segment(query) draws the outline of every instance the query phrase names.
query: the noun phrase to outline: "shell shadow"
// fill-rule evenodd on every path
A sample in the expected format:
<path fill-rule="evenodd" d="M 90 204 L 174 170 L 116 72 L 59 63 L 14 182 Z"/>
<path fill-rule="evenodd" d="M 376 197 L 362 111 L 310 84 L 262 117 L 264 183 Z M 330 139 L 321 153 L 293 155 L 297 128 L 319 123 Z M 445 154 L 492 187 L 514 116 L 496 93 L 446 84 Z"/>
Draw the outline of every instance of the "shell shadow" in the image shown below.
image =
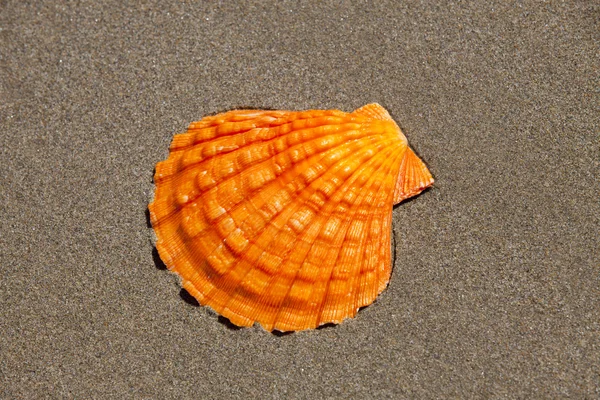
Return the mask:
<path fill-rule="evenodd" d="M 218 316 L 217 321 L 222 324 L 229 330 L 233 331 L 237 331 L 243 329 L 243 328 L 238 326 L 234 324 L 228 319 L 227 318 L 222 316 Z"/>
<path fill-rule="evenodd" d="M 291 335 L 295 333 L 294 331 L 280 331 L 274 330 L 270 333 L 273 335 L 278 337 L 282 337 Z"/>
<path fill-rule="evenodd" d="M 227 111 L 238 110 L 257 110 L 274 111 L 278 111 L 278 109 L 276 108 L 265 107 L 261 107 L 245 105 L 240 105 L 232 109 L 224 110 L 218 113 L 229 112 Z"/>
<path fill-rule="evenodd" d="M 180 298 L 190 305 L 195 306 L 193 307 L 198 307 L 201 305 L 200 304 L 189 292 L 182 288 L 179 293 Z"/>
<path fill-rule="evenodd" d="M 332 323 L 328 323 L 321 325 L 314 329 L 318 330 L 322 330 L 334 328 L 340 324 Z"/>
<path fill-rule="evenodd" d="M 201 306 L 197 299 L 192 296 L 187 290 L 181 288 L 179 294 L 180 298 L 188 304 L 194 307 L 199 307 Z M 228 330 L 237 331 L 242 329 L 242 327 L 237 326 L 230 322 L 230 320 L 225 317 L 219 315 L 217 318 L 217 321 L 225 326 Z M 211 315 L 217 315 L 213 310 L 207 309 Z"/>
<path fill-rule="evenodd" d="M 147 228 L 152 228 L 152 226 L 150 216 L 150 212 L 148 207 L 146 207 L 145 212 L 145 216 Z"/>
<path fill-rule="evenodd" d="M 392 259 L 392 271 L 394 271 L 396 267 L 396 262 L 397 244 L 396 231 L 392 229 L 393 246 L 392 247 L 393 252 Z"/>
<path fill-rule="evenodd" d="M 148 228 L 152 228 L 149 206 L 146 206 L 145 210 L 145 214 L 146 224 Z M 154 167 L 152 173 L 151 183 L 154 185 L 154 177 L 156 173 L 156 167 Z"/>
<path fill-rule="evenodd" d="M 157 249 L 156 247 L 153 247 L 152 252 L 152 257 L 156 268 L 160 270 L 165 270 L 169 269 L 167 267 L 161 259 Z"/>

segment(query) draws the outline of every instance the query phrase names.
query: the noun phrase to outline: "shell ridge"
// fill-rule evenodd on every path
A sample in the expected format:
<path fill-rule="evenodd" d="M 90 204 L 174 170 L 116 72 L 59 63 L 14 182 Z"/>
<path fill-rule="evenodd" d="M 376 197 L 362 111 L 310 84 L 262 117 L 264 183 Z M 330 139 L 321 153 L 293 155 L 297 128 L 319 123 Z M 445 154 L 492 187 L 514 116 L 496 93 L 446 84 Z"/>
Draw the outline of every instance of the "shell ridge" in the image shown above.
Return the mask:
<path fill-rule="evenodd" d="M 172 204 L 171 202 L 172 208 L 167 214 L 164 214 L 160 217 L 153 218 L 153 225 L 159 225 L 171 216 L 181 210 L 198 201 L 198 199 L 208 192 L 199 191 L 196 196 L 191 196 L 186 195 L 188 198 L 186 203 L 179 205 L 175 204 L 173 200 Z M 319 158 L 319 152 L 309 158 L 311 159 L 306 159 L 299 163 L 294 165 L 296 174 L 293 175 L 288 181 L 292 181 L 306 169 L 308 168 L 307 166 L 314 163 L 315 158 Z M 158 213 L 154 210 L 159 204 L 154 200 L 149 207 L 152 215 L 156 217 Z M 321 159 L 330 153 L 335 152 L 335 148 L 331 148 L 322 153 Z M 238 174 L 228 178 L 220 184 L 225 184 L 239 176 Z M 260 164 L 268 164 L 270 160 L 274 160 L 272 156 L 271 158 L 264 161 Z M 177 180 L 170 185 L 172 186 L 176 186 Z M 216 190 L 216 186 L 208 191 L 212 190 Z M 363 142 L 367 138 L 362 138 Z M 155 199 L 160 197 L 162 196 L 156 196 Z M 294 168 L 290 168 L 287 170 L 291 170 Z M 165 199 L 169 201 L 169 198 Z"/>
<path fill-rule="evenodd" d="M 393 149 L 388 148 L 386 153 L 379 153 L 372 157 L 353 172 L 352 177 L 346 181 L 347 183 L 344 188 L 346 192 L 353 187 L 354 183 L 377 158 L 384 160 L 388 153 L 393 154 Z M 285 324 L 285 321 L 279 321 L 281 313 L 284 312 L 284 306 L 292 289 L 292 287 L 306 263 L 308 255 L 312 251 L 312 246 L 308 250 L 298 269 L 286 294 L 281 302 L 281 306 L 276 316 L 274 325 L 277 326 L 278 322 Z M 370 186 L 376 178 L 376 174 L 372 174 L 358 189 L 360 196 L 353 205 L 351 212 L 348 212 L 348 219 L 351 219 L 362 205 L 361 201 L 365 196 L 365 190 L 360 190 Z M 336 217 L 335 210 L 341 203 L 344 197 L 340 197 L 336 203 L 329 203 L 330 212 L 323 213 L 327 220 L 323 220 L 319 229 L 321 233 L 325 228 L 332 217 Z M 337 250 L 336 256 L 336 260 L 331 261 L 332 271 L 335 267 L 341 253 L 344 241 L 346 237 L 350 222 L 343 225 L 344 235 L 341 239 L 342 242 Z M 383 160 L 381 166 L 386 166 Z M 340 191 L 335 193 L 341 193 Z"/>
<path fill-rule="evenodd" d="M 229 119 L 225 120 L 221 124 L 216 121 L 211 125 L 199 127 L 192 127 L 193 123 L 188 127 L 188 131 L 176 136 L 196 136 L 191 133 L 197 134 L 199 131 L 222 125 L 226 123 L 237 124 L 242 124 L 243 122 L 254 121 L 263 122 L 265 125 L 256 126 L 243 129 L 238 131 L 234 131 L 226 133 L 217 133 L 216 131 L 214 136 L 204 139 L 195 140 L 185 146 L 179 146 L 171 149 L 171 151 L 179 151 L 184 150 L 187 148 L 206 143 L 216 139 L 245 134 L 256 129 L 266 129 L 281 127 L 289 124 L 291 126 L 295 122 L 304 121 L 321 117 L 325 115 L 304 115 L 299 117 L 295 115 L 296 113 L 287 111 L 285 114 L 279 116 L 269 115 L 264 115 L 254 116 L 253 118 L 237 121 L 233 121 Z M 266 117 L 276 118 L 273 120 L 268 122 L 260 119 Z M 225 115 L 230 113 L 225 113 L 214 116 Z M 198 123 L 202 122 L 205 118 L 196 122 Z"/>
<path fill-rule="evenodd" d="M 299 267 L 294 276 L 286 294 L 281 302 L 281 305 L 274 319 L 274 326 L 281 325 L 285 325 L 289 321 L 280 320 L 280 316 L 285 310 L 284 306 L 289 297 L 290 293 L 295 282 L 303 268 L 306 266 L 307 258 L 313 247 L 312 245 L 305 254 L 305 256 L 301 262 Z M 370 159 L 355 170 L 350 178 L 346 182 L 343 189 L 344 193 L 351 189 L 360 176 L 373 160 L 375 157 L 371 157 Z M 319 234 L 325 229 L 328 223 L 334 215 L 334 211 L 341 202 L 342 198 L 337 201 L 328 203 L 329 208 L 331 211 L 324 215 L 327 219 L 322 219 L 319 229 Z M 355 214 L 357 208 L 361 206 L 360 201 L 356 201 L 352 210 L 352 213 L 348 213 L 349 218 Z M 334 268 L 342 248 L 341 244 L 337 249 L 336 260 L 331 261 L 332 269 Z M 344 228 L 344 238 L 342 238 L 342 244 L 349 226 L 349 222 L 340 227 L 338 229 Z M 365 181 L 362 186 L 359 187 L 359 191 L 364 187 L 369 185 L 373 178 L 372 175 L 369 180 Z M 360 198 L 362 201 L 363 194 L 361 194 Z M 337 190 L 336 194 L 342 192 Z M 314 286 L 310 289 L 313 290 Z"/>
<path fill-rule="evenodd" d="M 224 211 L 223 215 L 222 215 L 217 219 L 212 222 L 217 224 L 221 221 L 226 218 L 231 218 L 231 213 L 227 211 Z M 205 231 L 201 231 L 196 235 L 188 238 L 191 240 L 195 239 L 198 235 L 201 235 L 205 233 Z M 269 223 L 273 223 L 273 219 L 275 218 L 277 217 L 279 213 L 270 216 L 272 219 Z M 247 220 L 245 219 L 241 221 L 240 222 L 240 227 L 243 228 L 243 223 Z M 291 178 L 291 180 L 297 179 L 297 176 Z M 281 190 L 287 190 L 283 186 Z M 204 218 L 208 217 L 208 215 L 203 215 Z M 302 204 L 298 203 L 298 207 Z M 258 211 L 262 208 L 260 208 L 256 210 Z M 293 193 L 289 194 L 293 196 Z M 210 218 L 207 220 L 210 221 Z M 209 253 L 207 256 L 210 255 Z"/>
<path fill-rule="evenodd" d="M 387 196 L 386 201 L 388 205 L 388 210 L 381 221 L 380 232 L 375 236 L 379 237 L 383 237 L 385 241 L 388 245 L 384 246 L 379 246 L 380 257 L 385 263 L 381 269 L 376 269 L 377 273 L 375 282 L 378 282 L 378 288 L 373 295 L 373 300 L 386 288 L 389 283 L 389 276 L 391 273 L 391 240 L 392 218 L 392 213 L 394 202 L 394 189 L 396 182 L 394 177 L 398 176 L 399 167 L 396 167 L 396 169 L 391 171 L 390 175 L 392 181 L 390 190 L 386 192 Z M 402 153 L 400 155 L 400 159 L 405 158 L 406 153 L 411 150 L 408 146 L 404 146 Z M 381 273 L 385 273 L 386 277 L 382 279 L 381 277 Z M 398 159 L 397 165 L 400 163 Z"/>
<path fill-rule="evenodd" d="M 156 247 L 161 257 L 170 271 L 178 275 L 184 284 L 187 281 L 192 282 L 201 280 L 209 284 L 208 276 L 209 272 L 202 267 L 197 269 L 191 268 L 187 265 L 176 264 L 176 259 L 182 256 L 182 254 L 186 254 L 190 256 L 190 258 L 195 259 L 194 255 L 179 237 L 173 234 L 169 234 L 156 242 Z M 207 300 L 203 293 L 202 296 L 194 296 L 201 304 L 206 305 L 208 300 Z M 168 238 L 172 236 L 174 241 L 170 244 Z M 203 261 L 199 265 L 204 265 L 207 263 Z M 180 226 L 175 229 L 180 231 Z"/>
<path fill-rule="evenodd" d="M 210 137 L 197 140 L 193 138 L 198 135 L 198 131 L 214 128 L 218 123 L 200 129 L 188 128 L 187 132 L 181 134 L 175 135 L 172 145 L 170 147 L 170 154 L 168 159 L 158 163 L 156 172 L 154 177 L 155 183 L 164 180 L 172 175 L 179 174 L 182 170 L 175 167 L 174 161 L 180 161 L 181 155 L 175 160 L 171 160 L 171 156 L 177 156 L 193 147 L 204 145 L 205 147 L 214 142 L 225 139 L 229 137 L 238 137 L 243 138 L 248 132 L 267 129 L 275 129 L 287 125 L 291 126 L 291 124 L 298 119 L 290 118 L 290 114 L 281 117 L 281 123 L 273 125 L 266 123 L 260 126 L 249 127 L 236 132 L 224 133 L 216 133 Z M 184 145 L 180 145 L 176 143 L 189 141 L 187 137 L 192 137 L 191 143 Z M 201 159 L 199 162 L 191 164 L 190 166 L 199 164 L 213 157 Z M 278 135 L 272 139 L 274 140 L 284 135 Z M 310 116 L 306 116 L 304 119 L 310 119 Z M 260 140 L 255 140 L 252 142 L 260 142 Z M 199 124 L 205 119 L 198 121 Z M 291 129 L 286 133 L 291 133 Z M 192 132 L 188 129 L 194 129 Z M 193 122 L 190 127 L 194 124 Z"/>
<path fill-rule="evenodd" d="M 327 280 L 327 287 L 322 299 L 320 308 L 318 314 L 318 318 L 317 320 L 319 324 L 328 323 L 328 319 L 323 317 L 325 311 L 328 304 L 328 297 L 332 281 L 333 269 L 331 269 L 329 278 Z M 384 162 L 380 168 L 384 171 L 383 175 L 385 175 L 385 172 L 389 173 L 391 168 L 393 170 L 393 164 Z M 370 228 L 371 222 L 375 216 L 375 213 L 371 213 L 365 225 L 364 229 L 368 232 Z M 364 247 L 363 253 L 367 249 L 366 242 L 365 240 Z M 373 172 L 373 179 L 376 179 L 377 174 Z M 376 193 L 381 193 L 384 192 L 380 190 Z M 362 195 L 365 196 L 367 191 Z M 363 264 L 365 259 L 363 256 Z M 350 306 L 354 308 L 354 304 Z M 362 270 L 362 265 L 360 267 Z"/>
<path fill-rule="evenodd" d="M 158 180 L 155 177 L 155 183 L 161 183 L 172 182 L 172 185 L 176 186 L 180 180 L 183 180 L 194 166 L 199 167 L 198 165 L 189 165 L 180 170 L 175 174 L 163 178 Z M 206 191 L 199 190 L 197 196 L 188 196 L 187 202 L 179 206 L 175 205 L 167 215 L 163 215 L 160 219 L 166 219 L 195 201 L 205 193 Z M 271 155 L 271 157 L 266 158 L 257 165 L 268 164 L 269 160 L 272 160 L 290 150 L 292 150 L 303 145 L 303 143 L 298 143 L 295 147 L 288 149 L 284 149 L 281 151 Z M 243 171 L 237 172 L 227 177 L 223 180 L 219 182 L 215 182 L 214 186 L 207 190 L 212 190 L 220 184 L 224 184 L 240 175 Z M 370 137 L 376 138 L 378 135 L 365 135 L 348 141 L 343 145 L 349 145 L 353 142 Z M 201 161 L 201 164 L 206 163 L 204 170 L 211 171 L 214 167 L 213 163 L 209 159 Z M 325 135 L 327 136 L 317 138 L 310 142 L 315 142 L 321 141 L 332 135 Z M 296 168 L 302 163 L 292 164 Z M 238 149 L 231 152 L 241 151 L 243 149 Z M 159 196 L 155 196 L 155 200 L 161 197 Z M 333 151 L 334 147 L 327 149 Z M 277 141 L 277 138 L 272 139 Z"/>
<path fill-rule="evenodd" d="M 277 182 L 282 183 L 281 187 L 298 180 L 307 169 L 312 165 L 320 165 L 322 161 L 331 154 L 336 153 L 342 145 L 336 148 L 331 148 L 321 153 L 317 153 L 308 159 L 305 159 L 291 167 L 277 179 L 268 183 L 268 185 L 254 191 L 254 195 L 260 197 L 261 192 L 267 190 L 271 187 L 277 186 Z M 191 204 L 199 198 L 203 196 L 209 196 L 208 198 L 216 201 L 216 197 L 221 195 L 216 194 L 216 188 L 213 188 L 208 191 L 189 199 L 187 203 L 180 207 L 181 209 Z M 358 150 L 364 143 L 369 143 L 365 137 L 362 142 L 351 142 L 343 144 L 348 147 L 346 157 L 350 157 L 354 155 L 353 151 Z M 233 204 L 219 204 L 221 207 L 228 208 L 235 212 L 237 208 L 245 201 L 243 199 L 242 202 Z M 304 185 L 296 189 L 296 192 L 290 194 L 297 196 L 302 194 L 301 189 L 303 189 L 308 185 Z M 319 178 L 324 171 L 319 174 L 315 174 L 312 181 L 306 182 L 309 184 Z M 220 185 L 222 186 L 236 177 L 230 177 Z M 250 198 L 249 203 L 254 204 L 253 198 Z M 269 160 L 265 160 L 265 165 L 269 164 Z M 253 193 L 247 193 L 249 197 Z M 285 173 L 286 175 L 282 178 Z"/>
<path fill-rule="evenodd" d="M 288 141 L 292 132 L 277 136 L 267 141 L 256 141 L 248 142 L 235 149 L 225 151 L 210 157 L 204 158 L 195 163 L 191 163 L 177 169 L 172 165 L 164 165 L 168 160 L 159 163 L 161 170 L 157 170 L 154 179 L 156 183 L 160 183 L 173 180 L 178 181 L 177 177 L 184 177 L 194 168 L 201 169 L 207 171 L 213 171 L 216 167 L 220 166 L 214 159 L 228 154 L 234 159 L 234 163 L 239 162 L 238 157 L 248 154 L 253 145 L 255 150 L 267 150 L 268 154 L 261 158 L 256 159 L 245 165 L 237 166 L 231 175 L 223 176 L 224 180 L 238 175 L 244 171 L 241 167 L 249 167 L 260 164 L 283 154 L 300 149 L 307 143 L 317 149 L 319 148 L 318 144 L 333 137 L 339 136 L 341 132 L 333 130 L 331 133 L 324 129 L 323 134 L 306 141 L 299 140 L 290 147 L 279 144 L 283 141 Z M 166 176 L 162 169 L 162 164 L 166 168 L 172 169 L 177 171 Z M 214 181 L 213 187 L 224 181 Z M 180 156 L 170 164 L 180 160 L 184 157 Z M 321 125 L 316 128 L 319 128 L 328 125 Z M 334 144 L 340 140 L 333 140 Z M 311 129 L 304 129 L 308 132 Z M 348 132 L 347 129 L 342 132 Z"/>
<path fill-rule="evenodd" d="M 150 212 L 152 226 L 159 226 L 164 223 L 168 219 L 170 219 L 173 215 L 177 213 L 178 209 L 174 204 L 174 200 L 168 195 L 164 200 L 162 197 L 163 188 L 157 188 L 155 193 L 155 197 L 148 207 Z M 167 189 L 171 187 L 169 184 L 169 187 L 164 189 Z"/>
<path fill-rule="evenodd" d="M 394 194 L 394 204 L 398 204 L 396 203 L 402 200 L 398 200 L 400 199 L 402 194 L 404 182 L 404 179 L 401 183 L 399 182 L 395 185 Z M 405 175 L 407 160 L 404 156 L 400 163 L 400 167 L 398 173 L 398 177 L 402 176 L 403 177 Z"/>
<path fill-rule="evenodd" d="M 217 183 L 209 189 L 204 191 L 200 190 L 196 196 L 190 196 L 186 203 L 178 206 L 176 204 L 169 213 L 160 217 L 160 220 L 166 219 L 190 204 L 196 201 L 206 193 L 216 188 L 220 185 L 226 184 L 237 177 L 245 171 L 242 171 L 227 177 L 223 180 Z M 297 163 L 292 163 L 282 174 L 293 170 L 298 173 L 294 177 L 301 173 L 304 170 L 308 168 L 310 164 L 314 162 L 316 158 L 321 159 L 331 153 L 335 152 L 335 146 L 324 151 L 315 153 L 308 159 L 304 159 Z M 165 184 L 169 183 L 173 186 L 177 186 L 178 182 L 190 174 L 191 166 L 180 171 L 175 175 L 170 176 L 171 179 L 163 179 L 157 182 Z M 285 149 L 262 161 L 259 165 L 268 165 L 269 162 L 274 160 L 279 156 L 291 149 Z M 214 168 L 207 159 L 207 163 L 205 170 Z M 162 197 L 157 195 L 151 204 L 150 207 L 154 207 L 156 200 Z M 303 146 L 301 142 L 290 150 Z M 314 139 L 315 143 L 320 140 L 324 140 L 324 137 Z M 349 142 L 342 145 L 346 146 L 352 144 Z M 156 223 L 159 223 L 158 218 Z M 157 194 L 159 189 L 157 189 Z"/>
<path fill-rule="evenodd" d="M 211 144 L 216 141 L 226 139 L 233 137 L 242 136 L 254 131 L 258 131 L 264 129 L 272 129 L 279 128 L 287 124 L 291 124 L 291 122 L 282 118 L 282 121 L 275 120 L 277 124 L 268 123 L 244 128 L 238 131 L 234 131 L 227 133 L 216 134 L 211 137 L 197 139 L 185 145 L 180 145 L 170 150 L 175 154 L 183 152 L 197 146 Z M 204 130 L 208 129 L 213 127 L 209 127 L 190 131 L 180 134 L 182 136 L 191 135 L 193 133 L 197 134 Z M 238 122 L 234 122 L 236 125 Z"/>
<path fill-rule="evenodd" d="M 337 230 L 339 237 L 340 245 L 335 247 L 335 259 L 333 259 L 334 254 L 327 254 L 327 264 L 321 265 L 321 268 L 328 264 L 328 277 L 321 281 L 328 284 L 331 280 L 336 268 L 340 268 L 340 260 L 345 257 L 344 250 L 347 246 L 347 242 L 348 234 L 354 220 L 363 206 L 363 201 L 365 197 L 365 193 L 374 182 L 375 177 L 372 174 L 357 190 L 359 194 L 354 203 L 347 213 L 347 218 L 344 222 Z M 287 298 L 282 303 L 279 314 L 285 313 L 283 319 L 278 315 L 276 326 L 278 329 L 293 330 L 299 330 L 298 326 L 315 327 L 323 323 L 336 321 L 334 318 L 323 321 L 320 317 L 320 311 L 326 299 L 327 293 L 327 287 L 325 290 L 319 294 L 319 298 L 315 302 L 311 313 L 306 313 L 298 318 L 293 318 L 294 311 L 293 304 L 287 304 Z M 296 283 L 304 269 L 309 265 L 307 256 L 300 268 L 297 272 L 292 285 Z M 339 218 L 334 211 L 341 205 L 341 201 L 333 207 L 334 209 L 329 218 L 323 225 L 321 231 L 327 228 L 327 224 L 334 218 Z M 310 292 L 303 297 L 309 298 L 314 297 L 314 293 L 317 288 L 315 283 L 308 288 Z M 360 175 L 367 171 L 361 170 L 356 171 L 356 175 Z M 376 164 L 375 158 L 371 162 L 370 164 Z M 363 165 L 362 167 L 372 167 L 373 165 Z M 382 166 L 383 162 L 378 165 Z"/>
<path fill-rule="evenodd" d="M 266 228 L 259 237 L 254 239 L 255 242 L 259 240 L 260 240 L 261 236 L 266 234 Z M 269 221 L 270 226 L 271 224 L 272 226 L 277 215 L 273 215 L 271 221 Z M 235 287 L 243 281 L 243 278 L 234 283 Z M 297 208 L 301 206 L 303 204 L 299 203 L 295 203 L 294 207 Z M 258 259 L 261 257 L 265 250 L 266 249 L 262 249 L 262 253 L 256 258 Z M 244 276 L 251 272 L 251 269 L 249 269 L 245 272 Z M 233 291 L 233 287 L 229 287 L 228 289 Z M 294 209 L 291 210 L 294 211 Z M 226 289 L 228 288 L 223 288 Z"/>
<path fill-rule="evenodd" d="M 391 274 L 390 245 L 391 240 L 390 236 L 391 226 L 391 213 L 393 206 L 392 201 L 393 199 L 390 195 L 388 198 L 390 202 L 388 211 L 381 220 L 376 235 L 371 230 L 371 236 L 383 239 L 387 245 L 383 246 L 375 246 L 376 250 L 379 254 L 378 261 L 380 266 L 374 266 L 375 275 L 373 283 L 374 289 L 369 300 L 369 304 L 380 294 L 389 282 L 389 274 Z M 374 243 L 374 239 L 371 239 L 370 243 Z M 383 264 L 381 264 L 381 260 L 383 260 Z"/>
<path fill-rule="evenodd" d="M 343 165 L 342 162 L 344 159 L 340 160 L 336 163 L 339 169 Z M 213 285 L 219 289 L 219 290 L 223 290 L 225 288 L 219 288 L 219 284 L 216 280 Z M 204 297 L 208 298 L 212 297 L 210 293 L 206 293 Z M 213 254 L 211 253 L 206 255 L 207 258 L 211 256 Z M 243 279 L 235 283 L 237 284 L 242 283 Z M 218 307 L 221 308 L 226 308 L 228 304 L 226 304 L 222 306 L 224 307 Z M 247 273 L 245 274 L 250 273 L 251 269 L 245 272 Z M 297 207 L 301 206 L 303 204 L 297 204 Z M 348 156 L 353 156 L 353 154 L 349 154 Z M 218 249 L 217 247 L 214 251 L 215 251 L 219 250 Z M 333 174 L 335 173 L 335 169 L 332 173 Z M 384 144 L 388 142 L 389 141 L 385 141 Z M 232 269 L 235 266 L 231 266 Z M 368 151 L 368 148 L 367 150 L 364 151 Z"/>
<path fill-rule="evenodd" d="M 289 116 L 295 114 L 295 112 L 290 110 L 271 110 L 249 109 L 244 109 L 240 110 L 233 110 L 218 114 L 219 115 L 227 116 L 228 120 L 237 122 L 242 121 L 254 119 L 266 116 L 276 118 L 285 116 Z"/>
<path fill-rule="evenodd" d="M 342 160 L 337 161 L 327 172 L 327 176 L 335 176 L 336 171 L 343 166 Z M 305 188 L 303 192 L 307 194 L 316 192 L 319 188 L 313 184 L 309 185 L 309 189 Z M 301 207 L 307 203 L 303 202 L 296 202 L 295 205 L 295 210 Z M 269 281 L 269 285 L 272 285 L 274 279 L 277 275 L 273 275 Z M 269 242 L 263 252 L 267 251 L 267 246 L 268 248 L 271 242 Z M 354 156 L 357 154 L 351 154 L 348 156 Z M 368 152 L 368 150 L 363 150 L 363 152 Z M 272 240 L 276 240 L 275 236 Z M 285 255 L 289 257 L 289 253 Z M 247 273 L 251 273 L 248 270 Z M 243 281 L 243 279 L 239 282 Z"/>
<path fill-rule="evenodd" d="M 352 297 L 353 299 L 349 304 L 351 308 L 348 312 L 352 316 L 354 316 L 362 305 L 359 305 L 360 291 L 360 286 L 362 273 L 359 270 L 359 274 L 353 275 Z M 391 211 L 393 207 L 391 194 L 387 194 L 386 203 L 390 203 L 382 213 L 384 219 L 389 219 L 391 223 Z M 387 173 L 395 176 L 393 173 L 397 171 L 397 159 L 402 157 L 402 153 L 399 153 L 393 163 L 391 163 Z M 389 232 L 383 236 L 379 241 L 385 247 L 390 247 L 391 243 Z M 374 217 L 371 213 L 366 230 L 370 233 L 370 228 L 371 222 Z M 389 263 L 391 261 L 385 257 L 380 258 L 385 262 Z M 366 253 L 367 246 L 366 245 L 361 250 Z M 366 237 L 368 238 L 368 233 Z"/>
<path fill-rule="evenodd" d="M 311 192 L 315 192 L 320 188 L 316 187 L 318 186 L 312 185 L 310 190 Z M 272 285 L 275 278 L 274 276 L 273 278 L 269 280 L 269 285 L 273 286 Z M 335 176 L 335 170 L 332 172 L 330 171 L 329 175 Z M 269 326 L 265 326 L 266 330 L 267 329 L 271 328 Z M 286 256 L 286 260 L 288 256 L 289 258 L 289 252 Z M 297 204 L 297 206 L 301 206 L 303 204 Z M 339 167 L 342 164 L 338 164 Z M 308 190 L 303 191 L 306 192 L 308 192 Z M 268 291 L 265 291 L 265 293 L 268 293 Z M 262 324 L 265 325 L 267 324 Z"/>
<path fill-rule="evenodd" d="M 266 190 L 270 187 L 275 187 L 279 186 L 280 188 L 277 192 L 284 190 L 290 192 L 286 188 L 288 184 L 297 180 L 301 177 L 305 167 L 295 169 L 291 168 L 289 170 L 290 173 L 285 180 L 276 182 L 270 182 L 268 187 L 263 187 L 261 190 L 254 191 L 256 196 L 260 196 L 260 192 Z M 325 158 L 330 153 L 335 152 L 336 149 L 329 149 L 325 152 L 316 154 L 310 159 L 305 160 L 299 164 L 312 165 L 317 164 Z M 303 192 L 304 189 L 315 181 L 327 171 L 321 171 L 320 174 L 315 175 L 314 179 L 301 187 L 295 189 L 295 192 L 288 193 L 291 196 L 301 196 L 303 195 L 308 196 L 311 192 Z M 228 204 L 227 206 L 231 208 L 234 213 L 237 207 L 242 203 L 238 203 L 236 204 Z M 231 212 L 225 212 L 216 222 L 227 216 L 231 216 Z M 242 202 L 244 204 L 249 203 L 255 206 L 254 201 L 251 197 L 248 202 Z M 269 216 L 274 219 L 278 214 L 274 214 Z M 349 151 L 348 156 L 353 156 L 353 152 Z M 246 219 L 238 221 L 242 224 Z M 255 209 L 258 211 L 263 208 L 260 207 Z M 268 203 L 264 203 L 260 205 L 263 206 Z"/>
<path fill-rule="evenodd" d="M 176 143 L 185 141 L 187 136 L 194 136 L 190 130 L 193 130 L 196 135 L 198 130 L 213 128 L 219 125 L 220 117 L 235 112 L 230 112 L 210 117 L 206 117 L 195 123 L 190 124 L 187 132 L 176 135 L 170 148 L 170 152 L 175 155 L 190 148 L 203 144 L 206 145 L 214 141 L 233 136 L 242 136 L 251 131 L 265 129 L 281 128 L 281 127 L 289 124 L 290 128 L 286 135 L 294 132 L 292 124 L 304 124 L 309 120 L 317 121 L 312 124 L 308 123 L 303 129 L 313 129 L 321 126 L 334 125 L 338 125 L 340 121 L 346 114 L 340 111 L 334 112 L 326 112 L 319 110 L 313 110 L 310 112 L 300 113 L 288 112 L 281 116 L 281 123 L 272 125 L 268 124 L 257 127 L 251 127 L 239 131 L 235 131 L 228 133 L 219 133 L 215 132 L 215 135 L 205 139 L 192 140 L 192 144 L 172 146 Z M 182 171 L 174 167 L 171 163 L 167 163 L 170 158 L 158 163 L 156 172 L 154 178 L 156 183 Z M 197 128 L 193 125 L 203 122 L 207 118 L 213 118 L 212 124 L 201 128 Z M 329 117 L 337 118 L 337 123 L 332 125 L 332 119 L 326 119 Z M 243 121 L 245 122 L 256 120 L 260 120 L 259 116 L 256 118 Z M 228 120 L 221 120 L 225 123 L 232 123 Z M 285 135 L 278 135 L 274 140 Z M 350 119 L 346 124 L 353 123 Z M 205 161 L 205 158 L 199 162 Z"/>

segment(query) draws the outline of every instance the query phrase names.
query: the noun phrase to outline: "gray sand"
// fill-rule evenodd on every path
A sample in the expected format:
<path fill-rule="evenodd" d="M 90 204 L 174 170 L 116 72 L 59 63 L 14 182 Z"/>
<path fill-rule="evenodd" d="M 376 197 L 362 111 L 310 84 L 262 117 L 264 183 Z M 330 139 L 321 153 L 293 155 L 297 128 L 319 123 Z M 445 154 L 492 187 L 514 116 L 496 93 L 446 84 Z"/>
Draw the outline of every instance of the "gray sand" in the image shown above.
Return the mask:
<path fill-rule="evenodd" d="M 478 6 L 388 1 L 371 6 L 357 2 L 331 2 L 300 6 L 294 1 L 205 5 L 174 1 L 125 5 L 118 1 L 81 1 L 75 8 L 60 1 L 26 2 L 0 1 L 0 264 L 3 272 L 0 287 L 0 398 L 443 398 L 600 398 L 600 192 L 599 9 L 592 1 L 480 2 Z M 436 177 L 435 188 L 394 209 L 395 267 L 388 290 L 355 318 L 335 327 L 280 336 L 255 328 L 234 330 L 207 308 L 195 306 L 180 290 L 178 280 L 155 261 L 145 210 L 153 189 L 152 173 L 155 163 L 165 158 L 172 136 L 206 114 L 242 107 L 282 109 L 335 108 L 349 111 L 375 100 L 387 108 Z"/>

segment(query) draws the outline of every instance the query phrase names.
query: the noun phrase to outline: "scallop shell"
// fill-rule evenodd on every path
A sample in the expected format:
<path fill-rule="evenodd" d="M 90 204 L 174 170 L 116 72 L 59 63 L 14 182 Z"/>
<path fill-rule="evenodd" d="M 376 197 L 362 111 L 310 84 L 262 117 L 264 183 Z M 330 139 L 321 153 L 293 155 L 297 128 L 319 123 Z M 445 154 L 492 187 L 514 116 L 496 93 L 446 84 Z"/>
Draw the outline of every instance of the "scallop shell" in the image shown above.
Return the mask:
<path fill-rule="evenodd" d="M 155 176 L 155 199 L 149 206 L 151 221 L 157 237 L 156 247 L 166 266 L 181 276 L 183 287 L 202 304 L 209 306 L 238 326 L 250 326 L 258 321 L 265 330 L 293 331 L 314 328 L 327 323 L 338 323 L 356 314 L 359 308 L 371 304 L 386 287 L 391 273 L 390 240 L 392 206 L 432 185 L 433 179 L 426 166 L 407 145 L 407 140 L 385 109 L 377 104 L 369 104 L 350 113 L 334 110 L 285 111 L 237 110 L 207 117 L 190 125 L 187 132 L 174 136 L 168 159 L 157 164 Z"/>

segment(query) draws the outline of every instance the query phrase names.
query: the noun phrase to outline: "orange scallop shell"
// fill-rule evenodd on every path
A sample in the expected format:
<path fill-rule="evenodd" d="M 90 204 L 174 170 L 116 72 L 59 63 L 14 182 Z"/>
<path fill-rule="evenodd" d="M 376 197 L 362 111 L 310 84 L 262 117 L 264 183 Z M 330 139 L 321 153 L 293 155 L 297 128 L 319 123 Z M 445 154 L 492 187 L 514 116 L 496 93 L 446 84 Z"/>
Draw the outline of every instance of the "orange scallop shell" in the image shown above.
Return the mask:
<path fill-rule="evenodd" d="M 433 179 L 426 166 L 408 146 L 406 138 L 384 108 L 377 104 L 369 104 L 350 113 L 334 110 L 284 111 L 236 110 L 204 118 L 191 124 L 187 132 L 174 136 L 168 159 L 157 164 L 155 176 L 155 199 L 149 206 L 151 221 L 157 237 L 156 247 L 166 266 L 181 276 L 183 287 L 202 304 L 209 306 L 238 326 L 250 326 L 258 321 L 266 330 L 293 331 L 314 328 L 327 323 L 338 323 L 356 314 L 359 308 L 371 304 L 387 285 L 391 272 L 390 239 L 392 206 L 432 185 Z"/>

